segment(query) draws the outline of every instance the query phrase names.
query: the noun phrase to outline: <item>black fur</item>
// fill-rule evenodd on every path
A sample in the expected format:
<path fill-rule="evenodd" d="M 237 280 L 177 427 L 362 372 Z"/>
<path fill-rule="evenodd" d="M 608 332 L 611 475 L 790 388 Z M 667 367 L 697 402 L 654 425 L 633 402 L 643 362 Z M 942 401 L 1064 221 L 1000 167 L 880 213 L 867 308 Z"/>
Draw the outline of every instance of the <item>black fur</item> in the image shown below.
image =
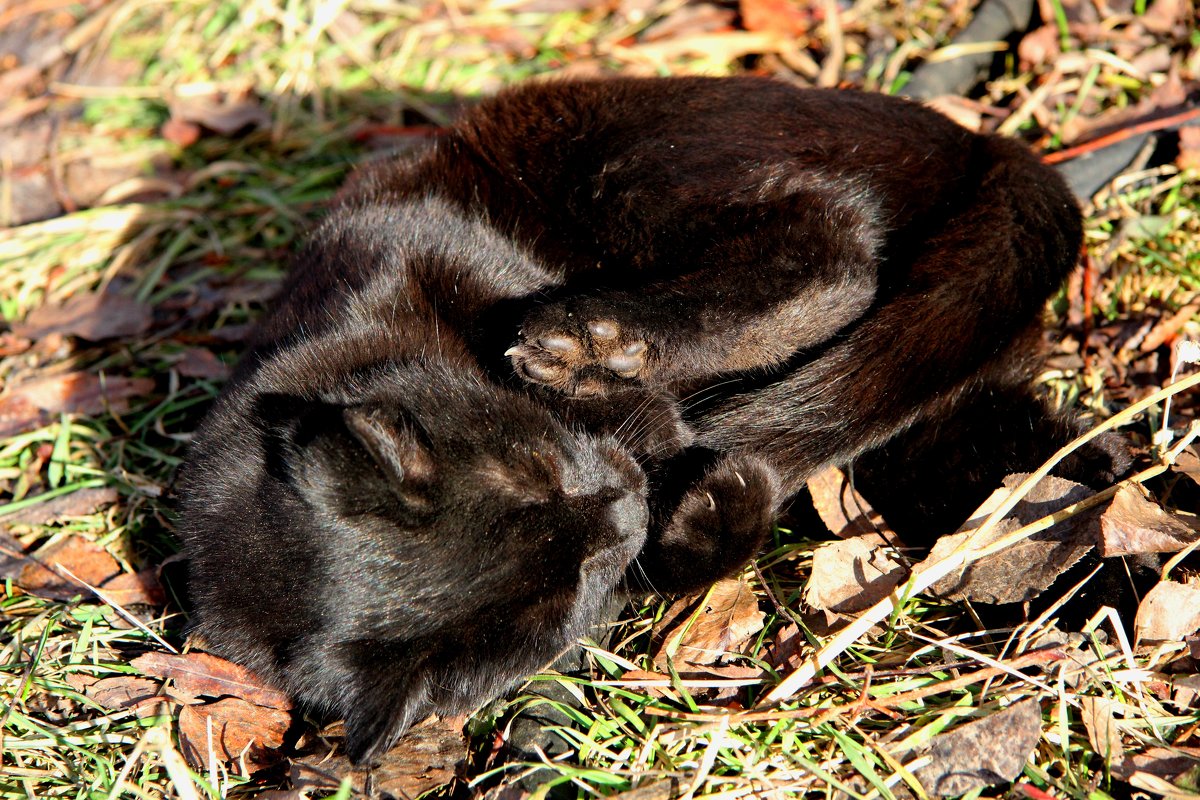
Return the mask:
<path fill-rule="evenodd" d="M 371 761 L 428 710 L 467 711 L 550 659 L 583 631 L 622 583 L 665 591 L 692 589 L 739 568 L 761 546 L 781 502 L 823 464 L 859 461 L 865 488 L 911 529 L 937 532 L 956 523 L 1007 469 L 1029 468 L 1076 432 L 1074 420 L 1051 413 L 1031 389 L 1043 304 L 1074 265 L 1081 241 L 1080 213 L 1059 178 L 1016 142 L 971 134 L 921 106 L 880 95 L 796 89 L 766 80 L 697 78 L 533 84 L 483 102 L 425 153 L 357 174 L 300 256 L 273 313 L 198 435 L 182 485 L 182 522 L 203 635 L 217 650 L 279 681 L 306 704 L 347 716 L 350 756 Z M 1098 448 L 1082 455 L 1076 469 L 1095 481 L 1123 468 L 1122 454 Z M 930 476 L 953 453 L 950 502 Z"/>

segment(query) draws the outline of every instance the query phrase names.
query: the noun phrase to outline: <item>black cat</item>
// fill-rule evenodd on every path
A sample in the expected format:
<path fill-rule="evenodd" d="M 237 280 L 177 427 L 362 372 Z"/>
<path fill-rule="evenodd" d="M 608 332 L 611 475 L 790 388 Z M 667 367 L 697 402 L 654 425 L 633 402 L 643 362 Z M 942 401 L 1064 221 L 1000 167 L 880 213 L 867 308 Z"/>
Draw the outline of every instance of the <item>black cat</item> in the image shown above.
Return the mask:
<path fill-rule="evenodd" d="M 531 84 L 481 103 L 424 153 L 358 173 L 298 258 L 276 308 L 198 434 L 181 485 L 182 525 L 202 635 L 216 650 L 274 678 L 306 704 L 346 716 L 350 757 L 370 761 L 428 711 L 467 711 L 551 659 L 597 619 L 611 594 L 624 585 L 670 591 L 694 588 L 739 568 L 761 545 L 781 503 L 824 463 L 857 461 L 868 488 L 912 528 L 934 533 L 959 521 L 1008 469 L 1032 466 L 1076 431 L 1073 420 L 1050 413 L 1031 388 L 1043 304 L 1074 265 L 1081 241 L 1080 213 L 1062 182 L 1017 142 L 976 135 L 915 104 L 881 95 L 794 89 L 767 80 L 689 78 Z M 1121 468 L 1121 456 L 1098 447 L 1066 468 L 1096 479 Z M 954 453 L 953 474 L 926 474 Z"/>

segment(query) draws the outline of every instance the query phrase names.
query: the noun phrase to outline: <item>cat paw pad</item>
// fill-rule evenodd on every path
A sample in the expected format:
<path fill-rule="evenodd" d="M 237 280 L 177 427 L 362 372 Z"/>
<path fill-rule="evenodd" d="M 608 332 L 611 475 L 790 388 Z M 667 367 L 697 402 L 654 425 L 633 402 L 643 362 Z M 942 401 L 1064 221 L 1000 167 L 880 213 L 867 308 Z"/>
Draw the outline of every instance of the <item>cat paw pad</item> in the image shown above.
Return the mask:
<path fill-rule="evenodd" d="M 506 351 L 517 373 L 532 382 L 548 386 L 568 394 L 583 396 L 604 393 L 608 384 L 641 377 L 646 368 L 649 350 L 647 342 L 626 332 L 615 320 L 593 319 L 580 324 L 578 316 L 569 312 L 555 314 L 551 311 L 542 313 L 543 319 L 529 319 L 523 327 L 522 342 Z"/>

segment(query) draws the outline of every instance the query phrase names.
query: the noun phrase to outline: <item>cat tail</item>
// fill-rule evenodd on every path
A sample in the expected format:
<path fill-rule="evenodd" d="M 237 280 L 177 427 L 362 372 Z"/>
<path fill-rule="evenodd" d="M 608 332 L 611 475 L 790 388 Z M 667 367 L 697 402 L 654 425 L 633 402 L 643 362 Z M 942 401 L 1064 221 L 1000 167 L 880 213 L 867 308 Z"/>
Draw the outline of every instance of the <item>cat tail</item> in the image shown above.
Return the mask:
<path fill-rule="evenodd" d="M 418 723 L 434 711 L 427 680 L 422 671 L 409 669 L 404 665 L 387 665 L 359 671 L 356 677 L 357 690 L 350 693 L 343 705 L 346 732 L 345 745 L 347 755 L 355 765 L 374 766 L 409 728 Z"/>
<path fill-rule="evenodd" d="M 931 236 L 921 229 L 895 232 L 893 252 L 912 253 L 881 266 L 880 293 L 872 310 L 815 354 L 798 354 L 785 376 L 724 401 L 701 417 L 696 443 L 722 450 L 744 449 L 767 458 L 785 479 L 785 492 L 796 492 L 811 473 L 828 463 L 846 464 L 860 453 L 883 444 L 919 420 L 944 415 L 992 388 L 1030 392 L 1040 359 L 1041 316 L 1045 302 L 1075 266 L 1083 237 L 1079 208 L 1061 179 L 1018 142 L 993 137 L 976 140 L 975 174 L 964 180 L 958 210 Z"/>

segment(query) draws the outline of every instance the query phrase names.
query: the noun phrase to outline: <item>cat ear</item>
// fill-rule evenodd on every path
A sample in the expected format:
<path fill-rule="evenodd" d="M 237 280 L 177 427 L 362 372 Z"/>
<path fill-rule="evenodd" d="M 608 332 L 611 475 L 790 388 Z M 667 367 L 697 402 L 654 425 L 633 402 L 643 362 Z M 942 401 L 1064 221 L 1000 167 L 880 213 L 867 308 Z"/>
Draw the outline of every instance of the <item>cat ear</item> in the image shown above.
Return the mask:
<path fill-rule="evenodd" d="M 348 429 L 384 472 L 393 486 L 415 488 L 428 483 L 434 476 L 434 460 L 422 438 L 412 426 L 402 421 L 359 407 L 352 407 L 343 410 L 343 419 Z"/>

